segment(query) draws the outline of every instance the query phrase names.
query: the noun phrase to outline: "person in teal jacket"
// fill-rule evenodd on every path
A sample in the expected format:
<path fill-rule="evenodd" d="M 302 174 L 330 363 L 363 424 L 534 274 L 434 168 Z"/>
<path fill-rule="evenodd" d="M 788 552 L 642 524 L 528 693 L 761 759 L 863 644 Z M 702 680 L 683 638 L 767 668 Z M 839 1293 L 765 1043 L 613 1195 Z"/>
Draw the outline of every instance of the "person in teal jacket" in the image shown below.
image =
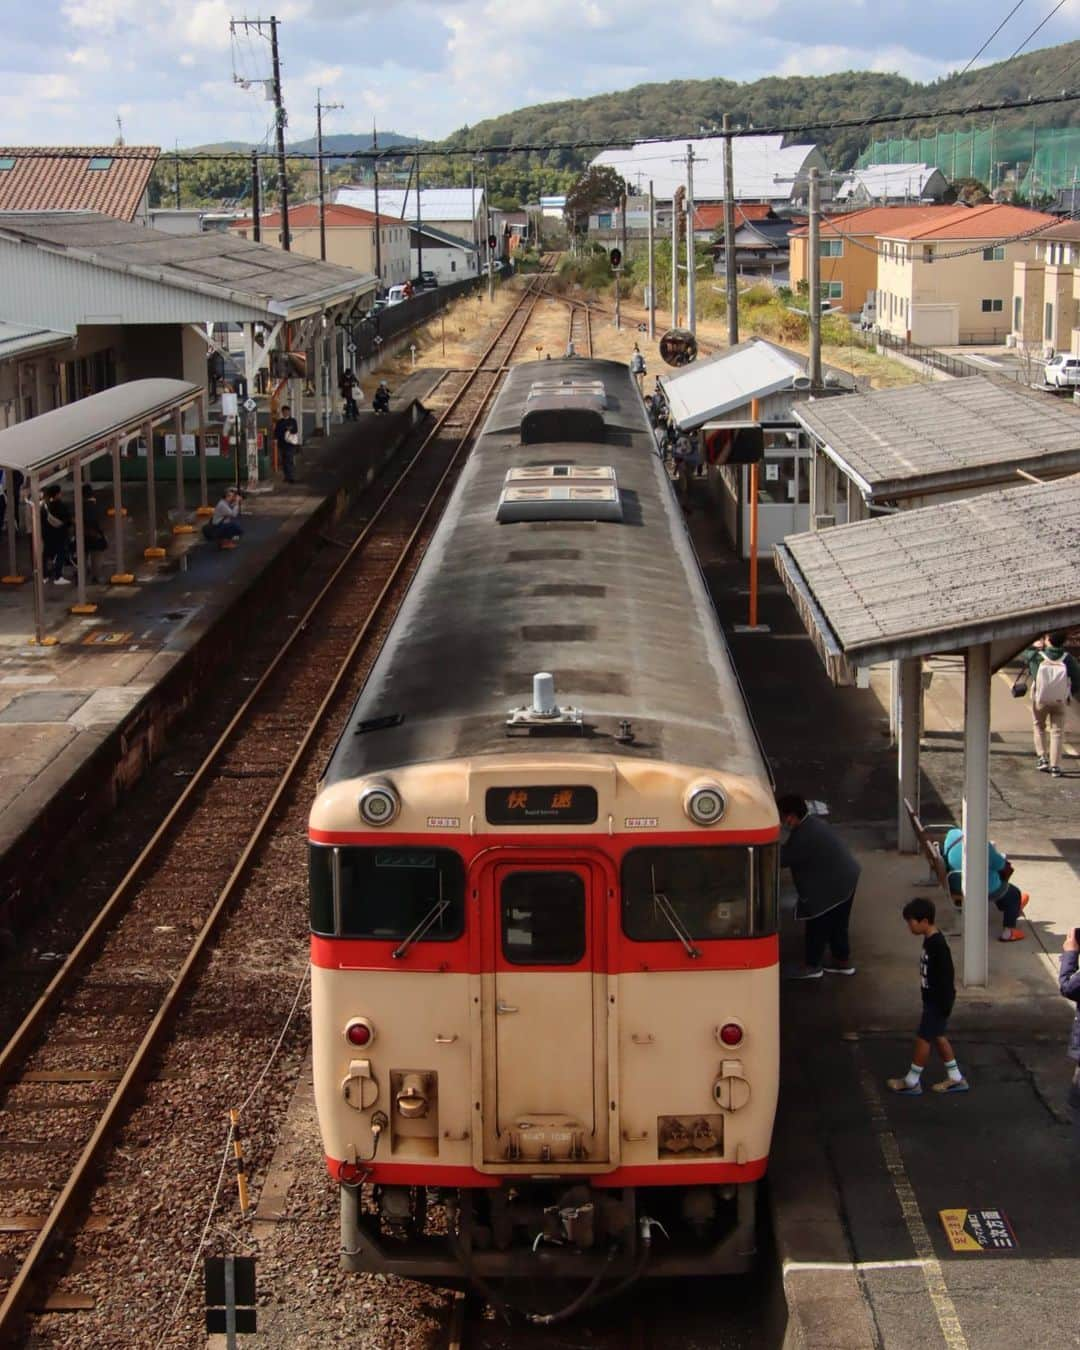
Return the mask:
<path fill-rule="evenodd" d="M 1026 906 L 1028 898 L 1003 875 L 1008 867 L 1008 859 L 990 843 L 988 847 L 988 898 L 1002 912 L 1003 926 L 999 941 L 1012 942 L 1024 939 L 1025 934 L 1016 927 L 1022 909 Z M 962 894 L 963 885 L 962 870 L 962 830 L 953 827 L 946 835 L 941 851 L 949 876 L 950 890 L 956 895 Z"/>

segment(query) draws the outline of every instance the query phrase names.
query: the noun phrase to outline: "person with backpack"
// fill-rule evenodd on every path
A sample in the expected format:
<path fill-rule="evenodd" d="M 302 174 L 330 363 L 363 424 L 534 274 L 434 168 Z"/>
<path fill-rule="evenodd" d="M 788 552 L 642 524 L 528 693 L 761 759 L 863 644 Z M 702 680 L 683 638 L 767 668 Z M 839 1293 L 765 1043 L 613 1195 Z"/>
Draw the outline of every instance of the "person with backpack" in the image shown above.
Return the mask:
<path fill-rule="evenodd" d="M 1067 706 L 1071 698 L 1080 695 L 1080 665 L 1072 654 L 1065 649 L 1066 632 L 1060 630 L 1049 633 L 1021 655 L 1026 667 L 1027 682 L 1021 677 L 1013 689 L 1022 695 L 1029 683 L 1031 688 L 1034 745 L 1038 770 L 1060 778 L 1062 771 L 1060 765 Z"/>

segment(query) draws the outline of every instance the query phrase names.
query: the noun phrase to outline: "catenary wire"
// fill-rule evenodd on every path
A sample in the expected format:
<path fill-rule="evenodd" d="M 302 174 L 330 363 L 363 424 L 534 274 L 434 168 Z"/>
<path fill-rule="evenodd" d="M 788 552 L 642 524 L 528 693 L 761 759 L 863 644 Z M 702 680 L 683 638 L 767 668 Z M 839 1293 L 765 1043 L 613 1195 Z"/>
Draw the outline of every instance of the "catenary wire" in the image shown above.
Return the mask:
<path fill-rule="evenodd" d="M 998 25 L 978 50 L 959 73 L 963 77 L 974 63 L 1006 25 L 1016 12 L 1022 7 L 1024 0 L 1017 0 L 1017 2 L 1002 21 Z"/>
<path fill-rule="evenodd" d="M 1016 49 L 1007 60 L 1011 60 L 1017 56 L 1046 24 L 1065 4 L 1066 0 L 1058 0 L 1058 2 L 1054 7 Z"/>

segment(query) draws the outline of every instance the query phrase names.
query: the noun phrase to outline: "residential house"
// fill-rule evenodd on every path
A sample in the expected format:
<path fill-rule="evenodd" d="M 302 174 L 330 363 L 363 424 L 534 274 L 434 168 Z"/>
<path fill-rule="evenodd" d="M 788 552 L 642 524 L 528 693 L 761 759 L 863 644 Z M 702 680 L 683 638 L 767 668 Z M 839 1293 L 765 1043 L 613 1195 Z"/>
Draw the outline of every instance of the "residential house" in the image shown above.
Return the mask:
<path fill-rule="evenodd" d="M 791 233 L 807 223 L 803 216 L 779 217 L 767 203 L 737 205 L 734 214 L 735 271 L 741 276 L 760 277 L 782 283 L 787 281 L 789 270 L 789 241 Z M 713 226 L 707 236 L 713 244 L 714 270 L 717 275 L 726 272 L 723 206 L 707 205 L 695 209 L 695 239 L 700 241 L 709 225 Z"/>
<path fill-rule="evenodd" d="M 486 203 L 483 188 L 479 184 L 472 188 L 421 188 L 419 196 L 419 218 L 422 225 L 432 227 L 471 243 L 486 236 Z M 417 198 L 415 189 L 380 188 L 378 195 L 378 212 L 412 227 L 417 223 Z M 334 203 L 373 212 L 376 208 L 374 187 L 348 186 L 337 189 L 334 194 Z"/>
<path fill-rule="evenodd" d="M 820 244 L 821 264 L 820 273 L 822 298 L 846 313 L 855 314 L 876 294 L 878 257 L 876 238 L 878 234 L 919 222 L 955 214 L 955 207 L 921 205 L 908 207 L 872 207 L 822 219 Z M 808 228 L 802 226 L 792 231 L 790 238 L 790 283 L 792 287 L 808 283 Z"/>
<path fill-rule="evenodd" d="M 1011 329 L 1014 263 L 1034 258 L 1036 243 L 1033 232 L 1056 225 L 1054 216 L 1014 206 L 993 203 L 974 207 L 960 207 L 948 215 L 878 231 L 877 326 L 898 338 L 929 346 L 1002 343 Z"/>
<path fill-rule="evenodd" d="M 593 159 L 592 166 L 611 166 L 640 193 L 651 180 L 656 201 L 670 203 L 677 188 L 685 185 L 687 146 L 691 146 L 694 157 L 694 201 L 705 203 L 724 201 L 723 142 L 717 138 L 638 143 L 629 148 L 605 150 Z M 817 146 L 802 144 L 785 146 L 782 134 L 733 138 L 733 190 L 737 201 L 768 202 L 778 207 L 804 204 L 808 195 L 809 169 L 817 166 L 824 174 L 828 166 Z M 822 177 L 822 199 L 830 199 L 830 179 Z"/>
<path fill-rule="evenodd" d="M 422 270 L 434 272 L 440 285 L 467 279 L 478 275 L 477 251 L 473 246 L 456 236 L 430 226 L 422 226 L 419 232 L 414 225 L 409 231 L 411 255 L 410 267 L 411 275 L 416 276 Z"/>
<path fill-rule="evenodd" d="M 160 150 L 153 146 L 61 147 L 0 147 L 0 212 L 57 211 L 95 211 L 118 219 L 145 225 L 149 223 L 148 188 Z"/>
<path fill-rule="evenodd" d="M 909 205 L 928 202 L 942 202 L 949 188 L 949 181 L 937 167 L 917 163 L 884 163 L 855 168 L 836 193 L 836 201 L 856 206 L 879 205 Z"/>
<path fill-rule="evenodd" d="M 328 203 L 325 209 L 326 225 L 326 260 L 365 274 L 376 274 L 375 228 L 379 229 L 379 274 L 383 288 L 408 281 L 414 275 L 410 257 L 410 231 L 408 222 L 354 207 Z M 321 246 L 318 205 L 313 203 L 292 205 L 289 210 L 290 250 L 310 258 L 319 258 Z M 261 216 L 261 243 L 281 247 L 282 240 L 280 211 L 276 210 Z M 233 233 L 244 239 L 253 238 L 253 219 L 249 217 L 235 220 L 231 228 Z"/>
<path fill-rule="evenodd" d="M 1080 220 L 1069 220 L 1056 225 L 1036 238 L 1033 257 L 1016 262 L 1013 269 L 1012 340 L 1020 350 L 1042 352 L 1048 348 L 1080 354 L 1080 338 L 1076 287 L 1080 270 Z"/>

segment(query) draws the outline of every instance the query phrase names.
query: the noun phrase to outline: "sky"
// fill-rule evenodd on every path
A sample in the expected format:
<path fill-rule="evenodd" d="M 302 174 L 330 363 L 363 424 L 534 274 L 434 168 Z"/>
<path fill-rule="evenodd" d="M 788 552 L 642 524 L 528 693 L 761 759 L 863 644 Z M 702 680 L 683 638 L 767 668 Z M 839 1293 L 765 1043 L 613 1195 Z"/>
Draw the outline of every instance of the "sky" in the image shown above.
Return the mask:
<path fill-rule="evenodd" d="M 492 0 L 267 0 L 278 17 L 290 140 L 312 135 L 317 89 L 325 102 L 345 105 L 324 115 L 325 132 L 368 130 L 374 117 L 382 129 L 428 138 L 524 106 L 680 78 L 756 79 L 765 75 L 822 74 L 852 69 L 891 70 L 922 82 L 964 67 L 1016 0 L 957 0 L 932 6 L 921 0 L 685 0 L 679 14 L 653 0 L 534 0 L 518 5 Z M 246 12 L 225 0 L 1 0 L 7 16 L 0 65 L 0 134 L 7 144 L 106 144 L 115 140 L 119 115 L 126 143 L 188 146 L 226 140 L 263 141 L 273 121 L 261 81 L 270 74 L 269 42 L 256 36 L 230 36 L 229 20 Z M 1053 8 L 1057 0 L 1024 0 L 978 63 L 1006 59 Z M 1067 0 L 1030 45 L 1031 50 L 1080 38 L 1080 0 Z M 233 76 L 255 82 L 245 90 Z"/>

